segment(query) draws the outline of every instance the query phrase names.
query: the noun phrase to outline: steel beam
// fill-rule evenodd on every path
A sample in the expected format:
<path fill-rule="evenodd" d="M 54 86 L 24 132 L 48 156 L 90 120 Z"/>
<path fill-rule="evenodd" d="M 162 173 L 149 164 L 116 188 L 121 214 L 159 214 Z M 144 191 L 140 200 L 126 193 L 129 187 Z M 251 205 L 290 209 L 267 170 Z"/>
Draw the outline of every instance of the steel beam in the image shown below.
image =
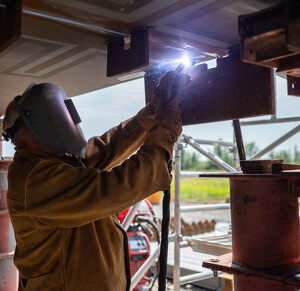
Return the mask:
<path fill-rule="evenodd" d="M 124 38 L 120 37 L 110 40 L 107 45 L 107 76 L 109 77 L 126 73 L 148 65 L 149 63 L 149 40 L 147 27 L 133 31 L 131 34 L 130 43 L 130 48 L 125 50 L 125 45 Z"/>
<path fill-rule="evenodd" d="M 20 37 L 21 33 L 21 22 L 22 4 L 22 0 L 17 0 L 11 1 L 5 0 L 1 1 L 0 10 L 0 32 L 1 30 L 0 39 L 0 52 L 7 48 L 10 45 Z"/>
<path fill-rule="evenodd" d="M 239 16 L 239 30 L 241 41 L 242 60 L 249 63 L 256 64 L 276 69 L 276 73 L 287 74 L 289 79 L 292 77 L 297 79 L 289 82 L 288 88 L 289 94 L 296 96 L 300 96 L 299 82 L 300 72 L 300 42 L 299 38 L 300 20 L 300 2 L 297 0 L 285 0 L 274 6 L 258 12 L 246 15 Z"/>
<path fill-rule="evenodd" d="M 182 113 L 181 114 L 183 125 L 187 125 L 229 120 L 262 115 L 275 114 L 274 74 L 272 70 L 263 67 L 245 63 L 240 61 L 240 50 L 232 50 L 227 58 L 217 59 L 217 68 L 207 69 L 207 65 L 200 65 L 186 69 L 185 73 L 191 75 L 192 79 L 191 83 L 185 94 L 184 100 L 181 104 Z M 145 78 L 145 83 L 146 103 L 150 102 L 155 88 L 159 82 L 162 76 L 167 72 L 166 68 L 157 72 L 146 73 Z"/>

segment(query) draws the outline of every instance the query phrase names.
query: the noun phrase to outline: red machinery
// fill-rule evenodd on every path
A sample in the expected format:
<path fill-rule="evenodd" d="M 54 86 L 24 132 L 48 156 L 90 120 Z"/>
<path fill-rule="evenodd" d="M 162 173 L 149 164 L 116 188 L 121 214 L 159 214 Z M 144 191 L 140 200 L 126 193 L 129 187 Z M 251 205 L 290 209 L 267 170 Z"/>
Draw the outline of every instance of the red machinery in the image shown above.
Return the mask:
<path fill-rule="evenodd" d="M 150 242 L 148 236 L 142 232 L 128 231 L 129 251 L 130 262 L 131 276 L 132 277 L 146 260 L 149 257 L 150 253 Z M 135 288 L 132 290 L 137 290 L 141 291 L 144 290 L 148 290 L 148 282 L 147 280 L 144 276 L 139 282 Z M 148 272 L 144 275 L 148 277 Z"/>
<path fill-rule="evenodd" d="M 129 251 L 131 274 L 132 278 L 136 272 L 150 255 L 150 238 L 153 237 L 153 231 L 155 232 L 155 236 L 159 242 L 159 236 L 156 221 L 152 209 L 152 204 L 146 199 L 142 201 L 142 202 L 127 232 L 129 245 Z M 143 291 L 148 290 L 148 287 L 151 281 L 155 279 L 155 271 L 153 275 L 151 268 L 140 281 L 137 285 L 133 290 L 139 291 Z M 124 219 L 129 211 L 129 208 L 118 214 L 118 218 L 121 223 Z M 150 224 L 151 228 L 148 228 Z"/>
<path fill-rule="evenodd" d="M 150 203 L 148 199 L 144 199 L 146 200 L 143 200 L 136 214 L 137 215 L 151 216 L 153 214 L 152 209 L 152 204 Z M 118 214 L 118 219 L 121 223 L 123 221 L 129 211 L 130 208 L 127 208 L 127 209 L 123 211 Z"/>

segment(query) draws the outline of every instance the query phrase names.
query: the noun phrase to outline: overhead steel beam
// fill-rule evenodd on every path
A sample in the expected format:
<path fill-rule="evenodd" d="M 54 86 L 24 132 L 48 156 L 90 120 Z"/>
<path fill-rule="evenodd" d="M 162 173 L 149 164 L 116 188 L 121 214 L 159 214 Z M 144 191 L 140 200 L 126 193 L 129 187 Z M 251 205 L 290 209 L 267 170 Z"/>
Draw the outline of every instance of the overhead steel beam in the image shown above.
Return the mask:
<path fill-rule="evenodd" d="M 270 8 L 255 13 L 239 16 L 239 31 L 241 39 L 241 48 L 243 61 L 268 67 L 276 69 L 277 73 L 288 75 L 288 95 L 300 96 L 300 40 L 299 36 L 300 24 L 300 1 L 296 0 L 286 0 Z"/>
<path fill-rule="evenodd" d="M 217 59 L 217 67 L 210 69 L 204 64 L 192 67 L 186 69 L 185 73 L 191 75 L 192 79 L 191 83 L 188 89 L 185 93 L 185 98 L 181 105 L 182 111 L 181 117 L 183 125 L 187 125 L 229 120 L 237 119 L 262 115 L 269 115 L 275 113 L 274 77 L 273 70 L 259 66 L 245 63 L 240 61 L 240 53 L 239 49 L 235 49 L 230 52 L 229 57 Z M 146 103 L 150 102 L 155 88 L 162 77 L 170 68 L 164 68 L 157 71 L 149 73 L 145 75 L 145 81 Z"/>
<path fill-rule="evenodd" d="M 21 0 L 7 1 L 9 0 L 0 1 L 0 52 L 7 48 L 11 44 L 20 37 L 21 33 L 21 20 L 22 2 Z"/>
<path fill-rule="evenodd" d="M 123 37 L 120 37 L 110 40 L 107 45 L 107 76 L 109 77 L 126 73 L 148 65 L 149 63 L 149 47 L 148 28 L 142 28 L 132 32 L 130 39 L 130 48 L 125 49 L 125 42 Z"/>

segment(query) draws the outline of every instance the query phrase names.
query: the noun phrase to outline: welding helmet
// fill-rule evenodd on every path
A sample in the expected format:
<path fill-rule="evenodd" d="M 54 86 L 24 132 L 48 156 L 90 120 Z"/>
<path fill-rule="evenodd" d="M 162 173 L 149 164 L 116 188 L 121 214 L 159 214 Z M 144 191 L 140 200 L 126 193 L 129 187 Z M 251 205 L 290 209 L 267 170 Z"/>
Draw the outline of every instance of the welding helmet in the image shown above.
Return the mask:
<path fill-rule="evenodd" d="M 22 95 L 15 98 L 19 110 L 21 114 L 21 122 L 24 122 L 27 128 L 35 139 L 40 143 L 50 148 L 56 149 L 64 153 L 69 153 L 85 157 L 87 144 L 79 124 L 81 120 L 71 99 L 67 98 L 63 89 L 55 84 L 47 83 L 43 83 L 39 84 L 31 84 Z"/>

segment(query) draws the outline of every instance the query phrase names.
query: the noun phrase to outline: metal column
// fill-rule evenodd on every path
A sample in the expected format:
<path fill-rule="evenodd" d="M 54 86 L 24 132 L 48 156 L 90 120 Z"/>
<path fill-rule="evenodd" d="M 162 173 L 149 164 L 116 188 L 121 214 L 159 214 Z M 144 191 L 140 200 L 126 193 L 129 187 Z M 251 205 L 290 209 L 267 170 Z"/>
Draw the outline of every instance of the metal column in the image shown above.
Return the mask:
<path fill-rule="evenodd" d="M 174 159 L 175 165 L 175 186 L 174 193 L 175 191 L 174 200 L 174 219 L 175 217 L 174 224 L 175 229 L 174 252 L 174 258 L 173 277 L 174 291 L 180 291 L 180 243 L 181 227 L 180 204 L 180 193 L 181 179 L 180 175 L 181 167 L 181 157 L 182 145 L 179 138 L 175 145 L 175 155 Z"/>
<path fill-rule="evenodd" d="M 231 196 L 232 246 L 232 261 L 241 266 L 255 270 L 272 270 L 299 263 L 300 259 L 299 233 L 299 220 L 298 197 L 291 192 L 289 181 L 283 178 L 264 178 L 263 176 L 256 178 L 251 178 L 244 174 L 244 177 L 234 178 L 230 179 Z M 261 280 L 260 278 L 246 277 L 239 275 L 234 275 L 234 289 L 237 291 L 248 291 L 252 290 L 261 291 L 265 290 L 284 291 L 289 291 L 294 290 L 294 288 L 275 281 L 267 280 Z"/>
<path fill-rule="evenodd" d="M 8 168 L 12 161 L 10 160 L 1 160 L 0 163 L 0 227 L 0 291 L 16 291 L 18 287 L 18 273 L 16 268 L 13 263 L 13 252 L 15 245 L 14 238 L 10 222 L 9 214 L 8 214 L 6 198 L 7 194 L 7 172 Z"/>

